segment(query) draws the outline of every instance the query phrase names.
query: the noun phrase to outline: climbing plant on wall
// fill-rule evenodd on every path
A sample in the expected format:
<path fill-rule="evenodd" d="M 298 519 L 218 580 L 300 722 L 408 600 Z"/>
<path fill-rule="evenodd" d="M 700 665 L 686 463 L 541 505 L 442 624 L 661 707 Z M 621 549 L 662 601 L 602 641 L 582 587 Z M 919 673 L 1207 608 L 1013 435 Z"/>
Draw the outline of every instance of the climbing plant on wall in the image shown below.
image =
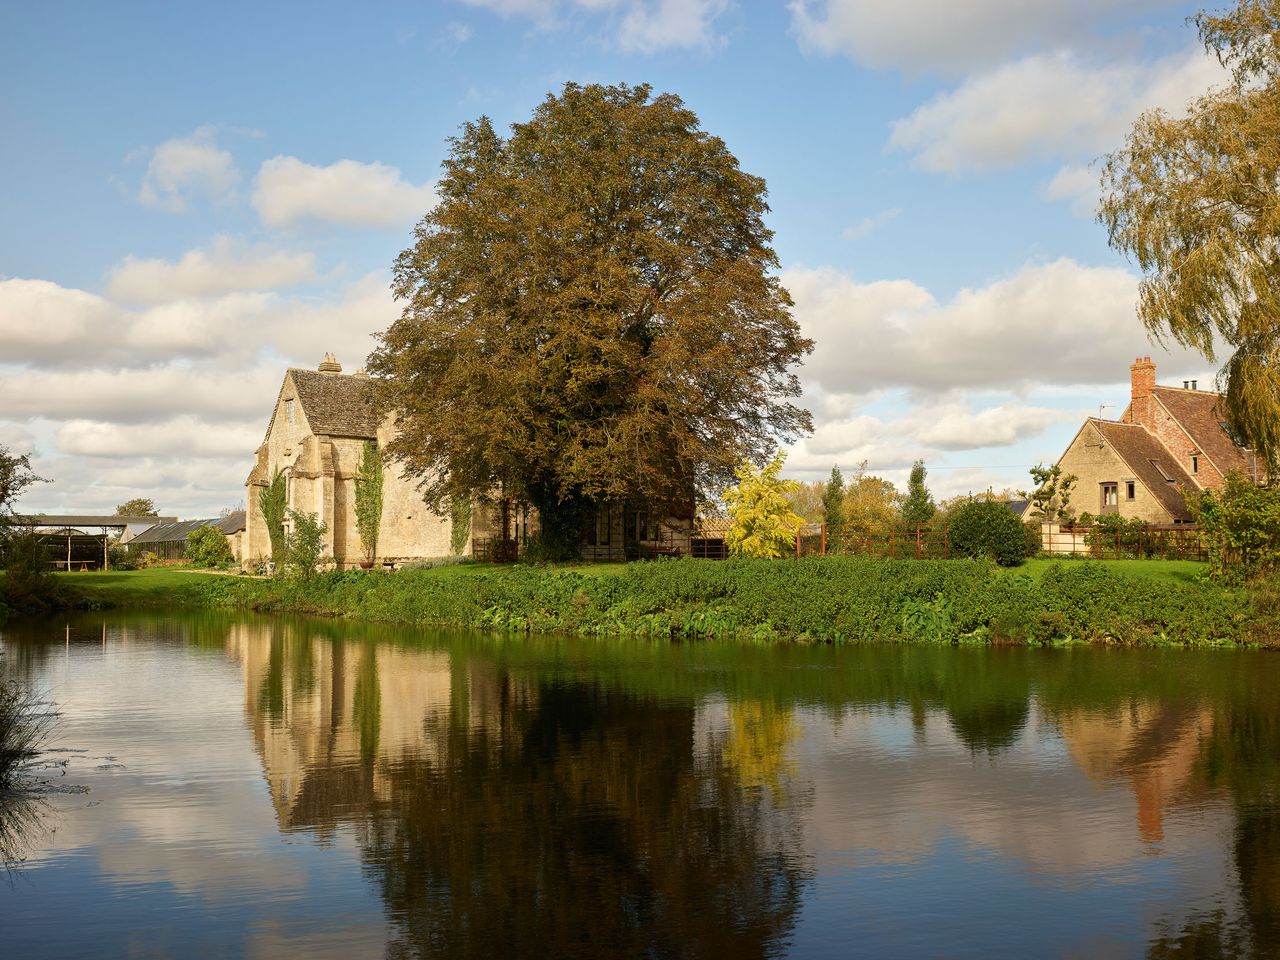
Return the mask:
<path fill-rule="evenodd" d="M 375 441 L 365 441 L 362 458 L 355 480 L 355 508 L 358 532 L 365 552 L 366 560 L 372 564 L 376 557 L 378 536 L 383 510 L 383 497 L 384 475 L 381 456 Z"/>
<path fill-rule="evenodd" d="M 282 569 L 286 547 L 285 520 L 287 509 L 287 490 L 286 479 L 283 471 L 277 469 L 272 477 L 271 482 L 259 491 L 259 506 L 269 537 L 272 559 L 276 572 Z"/>

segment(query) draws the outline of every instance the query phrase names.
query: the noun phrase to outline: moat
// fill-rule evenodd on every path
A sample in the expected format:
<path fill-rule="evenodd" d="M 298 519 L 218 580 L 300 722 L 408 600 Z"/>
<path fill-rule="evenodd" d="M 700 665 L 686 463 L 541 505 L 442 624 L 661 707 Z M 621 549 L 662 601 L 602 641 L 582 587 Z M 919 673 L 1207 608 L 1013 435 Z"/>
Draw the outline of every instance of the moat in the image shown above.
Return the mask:
<path fill-rule="evenodd" d="M 0 628 L 4 666 L 52 700 L 60 714 L 49 747 L 33 766 L 35 817 L 5 843 L 26 858 L 0 886 L 4 954 L 16 957 L 1147 957 L 1276 956 L 1280 939 L 1280 656 L 1250 651 L 752 646 L 431 633 L 330 622 L 207 615 L 93 616 Z"/>

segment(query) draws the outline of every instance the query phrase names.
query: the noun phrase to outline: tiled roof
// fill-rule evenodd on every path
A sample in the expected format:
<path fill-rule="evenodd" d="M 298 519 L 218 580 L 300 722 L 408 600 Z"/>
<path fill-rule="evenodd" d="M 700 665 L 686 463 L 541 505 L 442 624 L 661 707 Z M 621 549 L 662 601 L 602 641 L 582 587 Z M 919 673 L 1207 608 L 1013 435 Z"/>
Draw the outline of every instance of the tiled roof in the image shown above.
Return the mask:
<path fill-rule="evenodd" d="M 374 405 L 369 379 L 361 377 L 299 369 L 288 370 L 296 386 L 300 405 L 313 433 L 317 435 L 374 439 L 382 419 Z"/>
<path fill-rule="evenodd" d="M 722 539 L 726 536 L 731 525 L 731 520 L 727 518 L 700 518 L 695 522 L 694 537 L 706 539 Z"/>
<path fill-rule="evenodd" d="M 1142 426 L 1090 418 L 1090 422 L 1133 472 L 1134 477 L 1146 487 L 1173 519 L 1190 519 L 1185 503 L 1183 490 L 1196 490 L 1195 483 L 1164 445 Z"/>
<path fill-rule="evenodd" d="M 1253 458 L 1233 441 L 1223 425 L 1226 419 L 1220 395 L 1212 392 L 1156 386 L 1153 392 L 1158 400 L 1187 433 L 1200 450 L 1224 475 L 1231 470 L 1237 470 L 1252 477 Z"/>

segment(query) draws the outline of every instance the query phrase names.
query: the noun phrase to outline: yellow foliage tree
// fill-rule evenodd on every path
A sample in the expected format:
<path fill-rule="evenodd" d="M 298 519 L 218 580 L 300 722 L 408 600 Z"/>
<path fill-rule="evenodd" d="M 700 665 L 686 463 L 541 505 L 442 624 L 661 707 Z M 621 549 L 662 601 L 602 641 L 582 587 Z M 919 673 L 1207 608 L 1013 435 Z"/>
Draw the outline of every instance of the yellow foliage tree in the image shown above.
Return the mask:
<path fill-rule="evenodd" d="M 780 478 L 779 474 L 786 458 L 780 450 L 763 469 L 758 469 L 750 462 L 743 462 L 735 472 L 739 482 L 725 492 L 724 497 L 731 523 L 725 538 L 726 545 L 734 555 L 757 558 L 776 558 L 793 549 L 798 531 L 805 521 L 792 508 L 788 495 L 798 487 L 798 482 Z"/>

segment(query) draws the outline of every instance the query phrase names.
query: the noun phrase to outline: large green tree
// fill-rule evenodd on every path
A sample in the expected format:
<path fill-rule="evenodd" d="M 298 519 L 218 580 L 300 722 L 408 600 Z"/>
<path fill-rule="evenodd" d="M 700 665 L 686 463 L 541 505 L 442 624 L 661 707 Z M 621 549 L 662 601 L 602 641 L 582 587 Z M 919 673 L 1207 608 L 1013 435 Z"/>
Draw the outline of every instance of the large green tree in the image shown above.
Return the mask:
<path fill-rule="evenodd" d="M 498 495 L 528 501 L 539 509 L 545 531 L 561 528 L 567 544 L 587 503 L 626 500 L 657 510 L 717 492 L 745 456 L 763 464 L 775 447 L 811 429 L 809 413 L 789 401 L 800 393 L 793 368 L 812 347 L 792 317 L 790 297 L 777 278 L 763 180 L 745 173 L 722 141 L 702 130 L 695 115 L 674 95 L 654 95 L 648 86 L 567 85 L 503 138 L 485 117 L 464 126 L 445 161 L 437 205 L 416 228 L 416 242 L 396 259 L 393 286 L 404 312 L 382 336 L 369 364 L 384 404 L 397 415 L 400 431 L 386 453 L 419 480 L 428 503 L 443 514 L 454 497 Z"/>
<path fill-rule="evenodd" d="M 1102 177 L 1103 197 L 1099 218 L 1107 227 L 1112 246 L 1134 258 L 1143 271 L 1138 313 L 1151 334 L 1196 349 L 1212 360 L 1222 346 L 1230 351 L 1219 377 L 1225 385 L 1227 416 L 1236 435 L 1273 463 L 1280 450 L 1280 219 L 1280 0 L 1241 0 L 1235 8 L 1219 14 L 1202 13 L 1194 18 L 1202 42 L 1230 71 L 1230 80 L 1193 101 L 1184 117 L 1153 109 L 1137 119 L 1123 147 L 1106 158 Z"/>
<path fill-rule="evenodd" d="M 119 504 L 115 510 L 115 515 L 123 517 L 153 517 L 158 515 L 158 510 L 153 500 L 149 498 L 136 497 Z"/>

